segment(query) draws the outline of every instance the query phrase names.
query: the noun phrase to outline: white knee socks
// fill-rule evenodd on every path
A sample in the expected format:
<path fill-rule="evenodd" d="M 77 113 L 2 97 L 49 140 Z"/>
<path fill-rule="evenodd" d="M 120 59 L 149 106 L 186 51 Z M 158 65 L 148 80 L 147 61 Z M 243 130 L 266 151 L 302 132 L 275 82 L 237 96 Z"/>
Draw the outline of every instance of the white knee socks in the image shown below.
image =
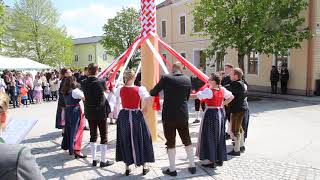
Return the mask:
<path fill-rule="evenodd" d="M 196 119 L 199 119 L 199 111 L 196 111 L 195 113 Z"/>
<path fill-rule="evenodd" d="M 106 144 L 102 144 L 100 145 L 101 153 L 101 162 L 105 163 L 106 162 L 106 158 L 107 146 Z"/>
<path fill-rule="evenodd" d="M 98 160 L 96 158 L 97 144 L 92 142 L 90 142 L 91 153 L 93 161 L 94 160 Z"/>
<path fill-rule="evenodd" d="M 243 147 L 245 145 L 244 140 L 244 132 L 242 132 L 240 138 L 241 138 L 240 141 L 240 147 Z"/>
<path fill-rule="evenodd" d="M 194 156 L 193 149 L 192 145 L 188 145 L 190 146 L 186 146 L 185 148 L 187 155 L 187 157 L 189 161 L 189 166 L 191 167 L 195 167 Z"/>
<path fill-rule="evenodd" d="M 174 148 L 169 149 L 167 150 L 168 154 L 168 155 L 170 166 L 169 168 L 170 172 L 176 171 L 175 164 L 176 149 Z"/>
<path fill-rule="evenodd" d="M 234 151 L 236 152 L 240 152 L 240 146 L 241 136 L 237 137 L 235 137 L 235 142 Z"/>

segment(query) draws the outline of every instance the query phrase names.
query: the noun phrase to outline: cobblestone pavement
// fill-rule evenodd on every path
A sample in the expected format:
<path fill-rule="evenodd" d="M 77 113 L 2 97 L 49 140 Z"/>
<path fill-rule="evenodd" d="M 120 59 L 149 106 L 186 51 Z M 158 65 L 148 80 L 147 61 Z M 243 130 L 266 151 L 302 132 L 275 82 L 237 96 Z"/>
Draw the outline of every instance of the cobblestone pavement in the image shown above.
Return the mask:
<path fill-rule="evenodd" d="M 268 180 L 275 179 L 308 179 L 313 180 L 320 179 L 320 160 L 319 156 L 320 148 L 319 136 L 318 132 L 320 125 L 319 118 L 320 106 L 280 100 L 265 100 L 250 103 L 252 115 L 250 123 L 249 136 L 246 147 L 247 151 L 241 157 L 231 158 L 222 166 L 214 170 L 200 167 L 197 162 L 197 173 L 194 175 L 189 174 L 187 170 L 188 163 L 186 157 L 186 153 L 178 136 L 177 138 L 177 156 L 176 160 L 178 175 L 175 179 L 217 179 L 221 180 L 232 179 L 257 180 L 264 179 Z M 159 141 L 154 144 L 156 163 L 150 164 L 151 168 L 150 173 L 145 176 L 141 175 L 142 167 L 131 167 L 132 171 L 132 175 L 128 177 L 123 176 L 125 165 L 119 161 L 112 166 L 102 169 L 98 167 L 91 167 L 90 164 L 92 160 L 90 156 L 86 159 L 82 160 L 76 160 L 60 149 L 61 137 L 61 132 L 54 129 L 55 103 L 48 103 L 46 104 L 32 106 L 27 109 L 19 109 L 11 110 L 12 116 L 30 116 L 38 118 L 39 122 L 23 143 L 32 149 L 32 153 L 35 155 L 42 172 L 46 179 L 74 179 L 78 180 L 85 179 L 174 179 L 162 174 L 161 171 L 168 166 L 168 160 L 163 139 L 161 122 L 159 120 Z M 113 161 L 115 155 L 115 143 L 116 129 L 114 125 L 109 125 L 109 152 L 106 156 Z M 199 124 L 190 124 L 191 137 L 195 147 L 197 139 Z M 83 146 L 83 153 L 90 154 L 88 143 L 89 137 L 89 132 L 85 130 Z M 230 142 L 227 142 L 230 151 Z M 195 119 L 191 118 L 190 123 Z"/>

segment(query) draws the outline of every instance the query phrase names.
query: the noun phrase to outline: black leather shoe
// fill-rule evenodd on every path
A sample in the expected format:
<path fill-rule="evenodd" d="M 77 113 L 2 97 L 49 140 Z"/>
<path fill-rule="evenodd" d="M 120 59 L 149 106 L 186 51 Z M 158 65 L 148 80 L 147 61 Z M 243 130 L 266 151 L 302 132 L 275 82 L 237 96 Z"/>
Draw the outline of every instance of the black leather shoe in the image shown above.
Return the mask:
<path fill-rule="evenodd" d="M 111 161 L 106 161 L 108 162 L 103 163 L 105 162 L 100 162 L 100 166 L 101 168 L 113 165 L 115 163 Z"/>
<path fill-rule="evenodd" d="M 219 166 L 223 166 L 223 161 L 216 161 L 216 165 Z"/>
<path fill-rule="evenodd" d="M 166 175 L 173 176 L 177 176 L 177 172 L 175 171 L 172 172 L 168 169 L 164 170 L 161 172 Z"/>
<path fill-rule="evenodd" d="M 142 174 L 145 175 L 151 170 L 148 168 L 147 169 L 143 168 L 143 170 Z"/>
<path fill-rule="evenodd" d="M 93 166 L 97 166 L 98 160 L 93 160 L 92 165 Z"/>
<path fill-rule="evenodd" d="M 75 159 L 81 158 L 82 159 L 87 158 L 87 156 L 85 155 L 83 155 L 75 153 L 74 156 L 75 154 Z"/>
<path fill-rule="evenodd" d="M 240 151 L 236 152 L 234 150 L 230 152 L 229 151 L 228 155 L 233 156 L 240 156 Z"/>
<path fill-rule="evenodd" d="M 193 123 L 200 123 L 200 120 L 196 119 Z"/>
<path fill-rule="evenodd" d="M 189 167 L 188 170 L 191 174 L 195 174 L 196 172 L 196 167 Z"/>
<path fill-rule="evenodd" d="M 211 163 L 207 164 L 201 164 L 202 167 L 209 168 L 215 168 L 215 163 Z"/>
<path fill-rule="evenodd" d="M 243 153 L 245 152 L 245 146 L 241 146 L 243 147 L 240 147 L 240 152 Z"/>
<path fill-rule="evenodd" d="M 231 139 L 230 135 L 227 133 L 226 132 L 225 139 L 226 140 L 227 140 Z"/>
<path fill-rule="evenodd" d="M 128 176 L 130 175 L 131 171 L 130 169 L 129 169 L 125 171 L 125 175 Z"/>

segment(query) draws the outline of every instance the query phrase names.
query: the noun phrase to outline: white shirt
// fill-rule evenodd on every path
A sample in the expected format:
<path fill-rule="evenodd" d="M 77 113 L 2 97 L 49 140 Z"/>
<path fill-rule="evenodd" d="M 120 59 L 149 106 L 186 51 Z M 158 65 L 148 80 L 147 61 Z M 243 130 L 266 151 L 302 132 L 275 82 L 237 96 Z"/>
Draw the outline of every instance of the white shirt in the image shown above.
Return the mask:
<path fill-rule="evenodd" d="M 207 99 L 212 99 L 213 97 L 213 93 L 211 89 L 210 88 L 206 88 L 202 91 L 200 91 L 196 94 L 197 96 L 200 100 Z M 233 96 L 232 93 L 225 88 L 224 87 L 220 87 L 224 92 L 224 98 L 227 99 L 231 98 Z"/>
<path fill-rule="evenodd" d="M 0 76 L 0 92 L 5 92 L 6 86 L 4 79 L 3 80 Z"/>
<path fill-rule="evenodd" d="M 75 88 L 77 89 L 72 90 L 72 97 L 75 99 L 83 99 L 85 97 L 83 91 L 79 90 L 81 89 Z"/>

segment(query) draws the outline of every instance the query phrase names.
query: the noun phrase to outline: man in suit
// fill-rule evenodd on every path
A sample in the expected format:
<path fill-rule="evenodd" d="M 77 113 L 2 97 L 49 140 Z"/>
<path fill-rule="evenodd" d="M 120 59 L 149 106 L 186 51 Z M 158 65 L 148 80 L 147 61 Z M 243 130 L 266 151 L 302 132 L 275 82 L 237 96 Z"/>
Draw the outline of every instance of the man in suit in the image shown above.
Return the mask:
<path fill-rule="evenodd" d="M 276 69 L 276 65 L 275 67 L 273 64 L 272 69 L 270 73 L 270 78 L 271 84 L 272 94 L 277 94 L 277 86 L 279 79 L 279 72 L 277 68 Z"/>
<path fill-rule="evenodd" d="M 283 64 L 281 67 L 281 78 L 280 76 L 281 82 L 281 90 L 282 94 L 287 94 L 287 87 L 289 79 L 289 72 L 287 68 L 287 64 Z"/>
<path fill-rule="evenodd" d="M 175 146 L 176 130 L 178 132 L 182 141 L 185 146 L 186 153 L 189 160 L 189 166 L 188 171 L 192 174 L 196 173 L 196 166 L 195 168 L 193 149 L 189 132 L 188 121 L 189 118 L 187 101 L 188 102 L 191 91 L 191 80 L 186 76 L 182 74 L 182 67 L 181 63 L 175 63 L 172 68 L 172 75 L 166 75 L 162 76 L 159 82 L 150 92 L 150 96 L 157 96 L 163 89 L 164 95 L 164 101 L 163 105 L 162 118 L 164 133 L 167 142 L 166 143 L 169 160 L 170 164 L 170 168 L 163 171 L 163 173 L 172 176 L 177 176 L 175 165 L 175 157 L 176 153 Z"/>
<path fill-rule="evenodd" d="M 85 97 L 84 108 L 85 106 L 85 117 L 88 119 L 90 132 L 90 144 L 93 161 L 91 166 L 96 166 L 98 162 L 96 158 L 97 144 L 97 138 L 98 134 L 97 129 L 99 128 L 101 143 L 100 150 L 101 148 L 101 158 L 100 167 L 104 167 L 109 166 L 114 163 L 106 160 L 107 145 L 108 141 L 107 136 L 107 116 L 108 112 L 106 112 L 106 103 L 108 103 L 104 95 L 104 91 L 106 90 L 106 82 L 97 78 L 99 67 L 92 63 L 88 65 L 88 78 L 82 82 L 82 87 Z"/>
<path fill-rule="evenodd" d="M 31 154 L 30 149 L 20 145 L 13 145 L 5 144 L 4 140 L 0 137 L 0 153 L 1 151 L 0 160 L 0 179 L 9 180 L 40 180 L 44 179 L 33 155 Z M 4 93 L 0 91 L 0 136 L 3 130 L 5 129 L 7 121 L 7 112 L 9 105 L 9 97 Z"/>

